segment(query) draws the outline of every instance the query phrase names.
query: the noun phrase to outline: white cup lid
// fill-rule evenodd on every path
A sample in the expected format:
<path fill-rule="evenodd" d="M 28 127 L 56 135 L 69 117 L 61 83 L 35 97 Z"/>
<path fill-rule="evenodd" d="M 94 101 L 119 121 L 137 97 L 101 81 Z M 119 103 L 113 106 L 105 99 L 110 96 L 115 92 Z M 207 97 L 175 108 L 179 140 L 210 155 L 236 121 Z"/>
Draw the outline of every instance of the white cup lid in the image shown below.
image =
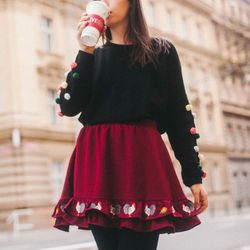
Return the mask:
<path fill-rule="evenodd" d="M 108 16 L 110 12 L 109 7 L 105 2 L 101 1 L 92 1 L 88 3 L 86 7 L 86 12 L 89 14 L 95 14 L 99 15 L 104 19 L 106 19 Z"/>

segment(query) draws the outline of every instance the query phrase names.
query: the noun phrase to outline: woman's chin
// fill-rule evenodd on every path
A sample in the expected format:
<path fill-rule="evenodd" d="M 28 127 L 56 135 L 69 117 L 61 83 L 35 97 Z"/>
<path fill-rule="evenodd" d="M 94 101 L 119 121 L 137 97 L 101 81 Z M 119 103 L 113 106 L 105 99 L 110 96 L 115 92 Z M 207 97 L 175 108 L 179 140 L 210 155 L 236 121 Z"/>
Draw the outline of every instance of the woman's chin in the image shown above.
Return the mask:
<path fill-rule="evenodd" d="M 106 23 L 106 26 L 110 28 L 114 27 L 113 26 L 113 24 L 109 22 L 110 23 Z"/>

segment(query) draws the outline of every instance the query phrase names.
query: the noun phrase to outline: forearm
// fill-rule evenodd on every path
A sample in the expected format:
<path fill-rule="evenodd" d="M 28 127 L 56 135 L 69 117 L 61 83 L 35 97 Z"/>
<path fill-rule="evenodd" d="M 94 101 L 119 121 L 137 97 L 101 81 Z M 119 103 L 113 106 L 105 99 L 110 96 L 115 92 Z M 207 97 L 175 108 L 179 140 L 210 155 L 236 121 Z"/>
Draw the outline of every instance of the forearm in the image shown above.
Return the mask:
<path fill-rule="evenodd" d="M 89 100 L 91 93 L 91 87 L 92 71 L 94 55 L 83 50 L 79 50 L 77 56 L 75 60 L 71 65 L 71 69 L 68 73 L 66 77 L 66 81 L 60 86 L 62 86 L 61 90 L 59 94 L 59 100 L 57 100 L 58 105 L 59 104 L 62 115 L 70 116 L 74 116 L 85 108 Z"/>

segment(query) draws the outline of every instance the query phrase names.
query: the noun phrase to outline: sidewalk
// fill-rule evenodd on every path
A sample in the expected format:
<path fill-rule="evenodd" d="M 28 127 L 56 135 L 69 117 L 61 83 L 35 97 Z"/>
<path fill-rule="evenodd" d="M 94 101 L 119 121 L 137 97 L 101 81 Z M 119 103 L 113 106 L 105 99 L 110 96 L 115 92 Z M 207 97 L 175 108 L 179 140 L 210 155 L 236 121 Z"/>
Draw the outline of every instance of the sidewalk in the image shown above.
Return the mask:
<path fill-rule="evenodd" d="M 4 232 L 0 232 L 0 250 L 69 250 L 74 249 L 95 250 L 97 249 L 91 231 L 83 230 L 78 230 L 77 226 L 72 226 L 69 232 L 64 232 L 60 230 L 53 228 L 47 228 L 31 230 L 25 230 L 21 232 L 19 237 L 14 237 L 8 233 Z"/>

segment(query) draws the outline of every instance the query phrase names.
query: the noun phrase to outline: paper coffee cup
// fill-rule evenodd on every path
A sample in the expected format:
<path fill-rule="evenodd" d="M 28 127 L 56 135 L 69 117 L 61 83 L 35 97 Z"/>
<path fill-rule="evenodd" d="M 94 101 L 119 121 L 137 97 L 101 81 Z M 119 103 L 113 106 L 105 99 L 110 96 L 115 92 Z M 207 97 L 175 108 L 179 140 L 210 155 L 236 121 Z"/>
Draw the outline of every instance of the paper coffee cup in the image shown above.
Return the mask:
<path fill-rule="evenodd" d="M 89 23 L 84 29 L 82 32 L 81 36 L 81 40 L 84 45 L 89 46 L 94 46 L 98 43 L 98 39 L 102 30 L 107 17 L 109 16 L 110 12 L 109 7 L 105 2 L 101 1 L 93 1 L 89 3 L 88 3 L 86 7 L 86 13 L 90 16 Z"/>

